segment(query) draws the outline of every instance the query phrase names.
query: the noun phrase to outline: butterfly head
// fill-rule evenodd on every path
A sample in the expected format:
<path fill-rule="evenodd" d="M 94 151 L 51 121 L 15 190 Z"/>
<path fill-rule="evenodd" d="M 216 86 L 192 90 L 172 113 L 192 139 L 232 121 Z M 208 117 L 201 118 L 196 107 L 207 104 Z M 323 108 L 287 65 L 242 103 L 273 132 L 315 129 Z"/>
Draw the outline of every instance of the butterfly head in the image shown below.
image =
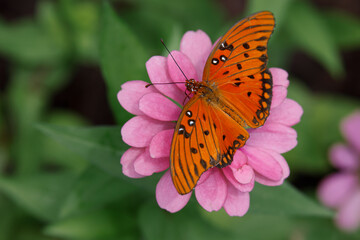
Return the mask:
<path fill-rule="evenodd" d="M 187 90 L 191 93 L 196 93 L 202 86 L 199 82 L 194 79 L 189 79 L 188 81 L 187 79 L 185 85 Z"/>

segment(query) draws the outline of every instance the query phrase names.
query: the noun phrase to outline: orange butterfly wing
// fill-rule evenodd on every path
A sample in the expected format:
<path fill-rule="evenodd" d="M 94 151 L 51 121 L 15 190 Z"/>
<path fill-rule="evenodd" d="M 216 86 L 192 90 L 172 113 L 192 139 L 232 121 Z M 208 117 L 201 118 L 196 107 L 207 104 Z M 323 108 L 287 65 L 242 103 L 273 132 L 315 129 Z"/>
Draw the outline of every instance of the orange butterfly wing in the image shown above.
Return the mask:
<path fill-rule="evenodd" d="M 269 113 L 272 93 L 272 78 L 270 72 L 266 69 L 267 59 L 267 43 L 273 31 L 275 22 L 271 12 L 260 12 L 242 20 L 232 27 L 219 41 L 211 53 L 205 66 L 201 87 L 184 107 L 177 123 L 171 146 L 170 165 L 173 182 L 179 194 L 185 194 L 191 191 L 195 186 L 202 173 L 215 166 L 222 167 L 229 165 L 232 161 L 235 150 L 243 146 L 249 136 L 246 127 L 256 128 L 263 125 Z"/>
<path fill-rule="evenodd" d="M 170 162 L 170 166 L 173 182 L 177 191 L 181 194 L 185 194 L 191 191 L 195 186 L 202 173 L 211 168 L 218 165 L 221 162 L 230 163 L 236 150 L 244 145 L 249 136 L 246 130 L 242 127 L 228 115 L 219 109 L 209 106 L 207 102 L 195 95 L 186 105 L 183 109 L 176 126 L 171 147 Z"/>

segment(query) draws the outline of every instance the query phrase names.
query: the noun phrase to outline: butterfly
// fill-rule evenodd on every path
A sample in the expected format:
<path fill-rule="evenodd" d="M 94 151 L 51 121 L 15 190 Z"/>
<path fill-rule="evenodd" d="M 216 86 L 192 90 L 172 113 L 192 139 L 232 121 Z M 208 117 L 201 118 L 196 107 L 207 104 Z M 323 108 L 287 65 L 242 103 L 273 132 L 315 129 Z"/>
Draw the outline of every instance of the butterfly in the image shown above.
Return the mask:
<path fill-rule="evenodd" d="M 231 164 L 235 151 L 243 146 L 249 137 L 248 128 L 256 128 L 262 126 L 269 115 L 272 96 L 272 77 L 267 67 L 268 56 L 267 51 L 268 41 L 274 29 L 275 23 L 273 14 L 268 11 L 262 11 L 243 19 L 236 24 L 219 40 L 207 59 L 203 73 L 202 82 L 192 79 L 186 81 L 186 88 L 193 94 L 182 110 L 176 125 L 171 145 L 170 158 L 170 165 L 172 180 L 175 187 L 179 194 L 187 194 L 195 187 L 201 175 L 210 168 L 217 167 L 222 168 Z"/>

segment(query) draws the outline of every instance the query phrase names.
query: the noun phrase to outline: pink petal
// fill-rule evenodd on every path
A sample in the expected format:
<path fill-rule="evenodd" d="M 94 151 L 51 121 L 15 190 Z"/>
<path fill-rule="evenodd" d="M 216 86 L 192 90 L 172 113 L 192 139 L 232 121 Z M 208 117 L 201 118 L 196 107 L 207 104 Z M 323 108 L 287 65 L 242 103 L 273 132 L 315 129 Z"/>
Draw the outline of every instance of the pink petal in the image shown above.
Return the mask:
<path fill-rule="evenodd" d="M 188 57 L 182 53 L 178 51 L 173 51 L 171 52 L 177 63 L 177 65 L 175 62 L 173 58 L 169 55 L 167 59 L 168 71 L 171 78 L 173 82 L 181 82 L 181 84 L 175 84 L 184 92 L 183 95 L 185 98 L 186 85 L 185 87 L 186 80 L 185 75 L 188 79 L 194 79 L 198 81 L 199 81 L 199 79 L 197 75 L 196 70 L 192 63 Z M 183 75 L 184 72 L 185 76 Z"/>
<path fill-rule="evenodd" d="M 266 178 L 273 181 L 278 181 L 282 179 L 284 174 L 282 170 L 282 168 L 278 161 L 270 154 L 261 150 L 258 148 L 251 147 L 247 145 L 240 150 L 243 151 L 248 157 L 248 164 L 254 169 L 256 173 L 261 175 Z"/>
<path fill-rule="evenodd" d="M 273 89 L 273 95 L 271 105 L 271 110 L 277 107 L 286 99 L 287 93 L 287 88 L 283 86 L 274 86 Z"/>
<path fill-rule="evenodd" d="M 289 86 L 288 74 L 285 70 L 278 68 L 271 68 L 269 69 L 272 75 L 273 81 L 273 85 L 276 86 L 282 86 L 286 88 Z"/>
<path fill-rule="evenodd" d="M 264 152 L 265 152 L 272 156 L 279 164 L 282 170 L 282 176 L 281 178 L 277 180 L 273 180 L 266 177 L 257 173 L 255 173 L 255 181 L 261 184 L 269 186 L 278 186 L 284 183 L 282 182 L 289 176 L 290 172 L 289 166 L 288 165 L 285 159 L 281 154 L 268 150 L 264 150 Z"/>
<path fill-rule="evenodd" d="M 139 109 L 148 116 L 154 119 L 162 121 L 176 121 L 178 118 L 181 112 L 181 108 L 178 106 L 173 102 L 161 94 L 159 93 L 150 93 L 145 95 L 140 99 L 139 104 Z"/>
<path fill-rule="evenodd" d="M 196 69 L 197 74 L 198 78 L 196 79 L 201 79 L 206 61 L 212 49 L 212 44 L 210 39 L 206 33 L 200 30 L 195 31 L 197 32 L 191 31 L 186 32 L 183 37 L 180 44 L 180 51 L 189 57 Z"/>
<path fill-rule="evenodd" d="M 349 116 L 345 119 L 342 121 L 341 126 L 342 131 L 349 144 L 352 145 L 360 154 L 360 111 L 356 111 L 356 112 Z"/>
<path fill-rule="evenodd" d="M 180 195 L 175 188 L 171 178 L 170 171 L 170 170 L 164 174 L 158 183 L 156 187 L 156 199 L 160 207 L 172 213 L 176 212 L 180 210 L 186 205 L 189 200 L 191 196 L 191 192 L 185 195 Z"/>
<path fill-rule="evenodd" d="M 227 185 L 219 169 L 215 168 L 210 169 L 211 173 L 206 180 L 202 184 L 198 184 L 195 189 L 195 195 L 200 205 L 206 210 L 210 212 L 213 211 L 218 211 L 223 205 L 226 197 L 227 191 Z"/>
<path fill-rule="evenodd" d="M 359 168 L 360 166 L 360 161 L 356 152 L 351 148 L 343 144 L 335 144 L 330 150 L 330 158 L 332 165 L 340 169 L 349 170 L 354 170 Z"/>
<path fill-rule="evenodd" d="M 289 127 L 276 123 L 265 123 L 265 125 L 259 128 L 255 129 L 249 129 L 250 137 L 245 146 L 251 146 L 255 147 L 268 149 L 273 150 L 277 152 L 282 153 L 289 151 L 294 148 L 297 144 L 297 134 L 295 130 Z"/>
<path fill-rule="evenodd" d="M 245 215 L 249 208 L 250 202 L 250 196 L 248 192 L 242 192 L 233 187 L 230 183 L 228 186 L 227 192 L 227 196 L 225 201 L 224 206 L 225 211 L 230 215 L 228 216 L 240 216 L 238 217 Z"/>
<path fill-rule="evenodd" d="M 149 77 L 152 83 L 172 83 L 171 77 L 170 76 L 168 72 L 167 63 L 167 58 L 162 56 L 153 56 L 146 62 L 146 66 Z M 184 92 L 179 89 L 175 84 L 158 84 L 153 86 L 154 87 L 158 90 L 165 95 L 178 102 L 178 103 L 182 103 L 185 97 Z"/>
<path fill-rule="evenodd" d="M 236 151 L 233 158 L 233 161 L 229 167 L 237 169 L 241 167 L 247 163 L 247 159 L 246 155 L 242 152 L 240 151 Z"/>
<path fill-rule="evenodd" d="M 347 173 L 337 173 L 329 176 L 323 180 L 320 184 L 318 188 L 318 195 L 319 199 L 323 202 L 323 204 L 329 207 L 338 207 L 344 203 L 351 195 L 355 190 L 357 186 L 357 181 L 358 181 L 357 177 L 353 174 Z"/>
<path fill-rule="evenodd" d="M 266 122 L 268 123 L 273 122 L 281 123 L 282 124 L 286 126 L 292 126 L 300 122 L 300 119 L 303 113 L 303 109 L 302 108 L 298 103 L 291 99 L 286 98 L 282 103 L 275 108 L 271 109 L 271 112 Z"/>
<path fill-rule="evenodd" d="M 152 137 L 162 130 L 174 128 L 174 123 L 170 122 L 161 122 L 150 118 L 145 116 L 135 116 L 128 121 L 124 124 L 121 130 L 121 134 L 124 142 L 131 146 L 136 147 L 144 147 L 149 146 Z"/>
<path fill-rule="evenodd" d="M 140 174 L 145 176 L 149 176 L 153 174 L 154 173 L 163 171 L 169 168 L 169 158 L 151 158 L 150 156 L 149 149 L 147 149 L 135 160 L 134 164 L 134 168 L 136 172 Z"/>
<path fill-rule="evenodd" d="M 134 168 L 134 163 L 137 158 L 143 153 L 144 153 L 144 148 L 131 148 L 124 152 L 124 153 L 121 158 L 120 162 L 122 166 L 122 168 L 123 174 L 131 178 L 141 178 L 145 176 L 136 172 Z"/>
<path fill-rule="evenodd" d="M 336 222 L 339 227 L 345 230 L 350 231 L 354 231 L 358 228 L 360 227 L 360 190 L 355 191 L 352 195 L 344 205 L 340 207 L 340 209 L 336 217 Z"/>
<path fill-rule="evenodd" d="M 139 101 L 142 96 L 148 93 L 158 92 L 155 88 L 150 87 L 145 89 L 145 85 L 149 84 L 143 81 L 137 80 L 135 81 L 130 81 L 125 83 L 121 86 L 121 90 L 118 92 L 117 97 L 119 102 L 124 109 L 131 113 L 135 115 L 143 115 L 143 112 L 139 110 Z"/>
<path fill-rule="evenodd" d="M 160 132 L 153 137 L 150 143 L 150 155 L 152 158 L 156 158 L 167 157 L 169 158 L 170 154 L 171 143 L 174 132 L 174 130 L 173 129 L 169 129 Z"/>
<path fill-rule="evenodd" d="M 252 169 L 252 168 L 247 165 L 244 165 L 245 169 L 244 174 L 244 179 L 241 179 L 240 173 L 238 173 L 230 167 L 226 167 L 222 169 L 224 175 L 229 182 L 238 190 L 242 192 L 249 192 L 253 189 L 255 181 L 255 175 Z M 241 182 L 237 179 L 238 177 L 241 181 Z M 249 167 L 251 170 L 246 169 Z M 237 178 L 235 177 L 236 175 L 237 173 Z"/>

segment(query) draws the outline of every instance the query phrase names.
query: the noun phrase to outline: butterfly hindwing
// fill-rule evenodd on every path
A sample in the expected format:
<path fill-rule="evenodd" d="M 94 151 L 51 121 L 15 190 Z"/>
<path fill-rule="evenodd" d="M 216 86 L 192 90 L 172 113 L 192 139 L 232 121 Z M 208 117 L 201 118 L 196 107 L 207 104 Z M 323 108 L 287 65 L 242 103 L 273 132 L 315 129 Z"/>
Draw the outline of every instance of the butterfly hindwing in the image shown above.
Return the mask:
<path fill-rule="evenodd" d="M 250 77 L 242 78 L 238 80 L 231 81 L 218 87 L 221 92 L 223 97 L 223 101 L 242 116 L 247 125 L 252 128 L 256 128 L 263 125 L 265 121 L 269 115 L 272 97 L 272 77 L 270 71 L 266 69 L 265 71 L 255 74 Z"/>

